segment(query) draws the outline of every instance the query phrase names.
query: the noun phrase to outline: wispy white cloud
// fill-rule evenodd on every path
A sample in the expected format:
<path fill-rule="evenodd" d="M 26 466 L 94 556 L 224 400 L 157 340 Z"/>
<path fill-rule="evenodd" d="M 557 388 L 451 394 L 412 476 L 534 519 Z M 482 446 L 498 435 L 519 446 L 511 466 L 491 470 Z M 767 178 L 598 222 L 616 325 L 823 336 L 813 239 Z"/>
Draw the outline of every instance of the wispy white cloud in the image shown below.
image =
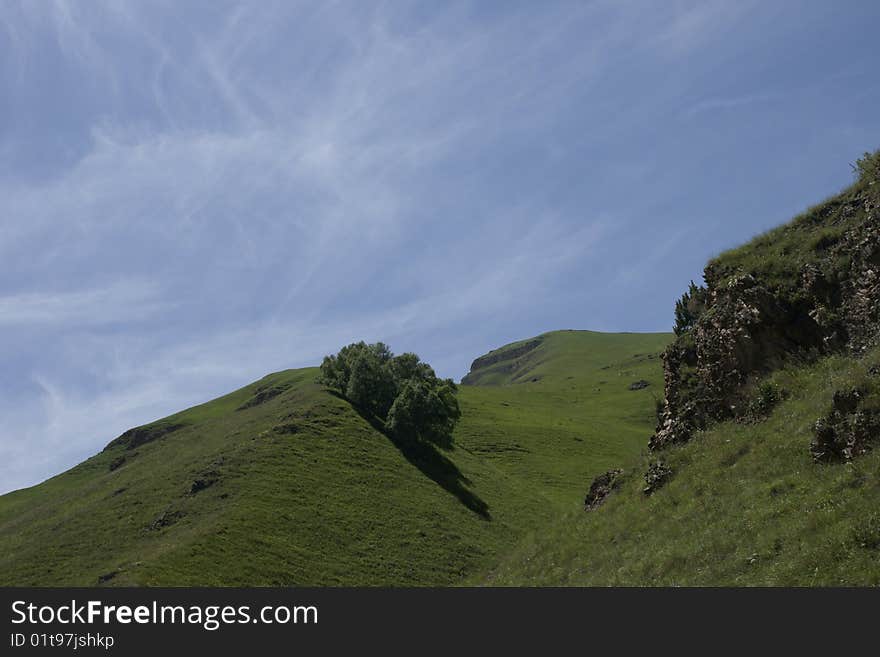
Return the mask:
<path fill-rule="evenodd" d="M 756 94 L 734 97 L 720 97 L 703 99 L 695 103 L 686 109 L 684 113 L 686 117 L 691 118 L 701 114 L 727 110 L 749 106 L 759 103 L 771 102 L 775 98 L 774 94 Z"/>
<path fill-rule="evenodd" d="M 712 41 L 721 37 L 723 33 L 733 31 L 738 21 L 761 7 L 761 3 L 751 0 L 741 0 L 737 2 L 730 2 L 726 0 L 704 0 L 666 3 L 663 19 L 657 24 L 657 30 L 650 38 L 651 44 L 668 54 L 677 56 L 686 55 Z"/>
<path fill-rule="evenodd" d="M 166 309 L 169 303 L 160 297 L 160 292 L 156 285 L 148 281 L 121 281 L 106 287 L 72 291 L 19 293 L 0 297 L 0 326 L 21 325 L 37 327 L 57 327 L 67 329 L 87 325 L 92 326 L 141 320 Z"/>

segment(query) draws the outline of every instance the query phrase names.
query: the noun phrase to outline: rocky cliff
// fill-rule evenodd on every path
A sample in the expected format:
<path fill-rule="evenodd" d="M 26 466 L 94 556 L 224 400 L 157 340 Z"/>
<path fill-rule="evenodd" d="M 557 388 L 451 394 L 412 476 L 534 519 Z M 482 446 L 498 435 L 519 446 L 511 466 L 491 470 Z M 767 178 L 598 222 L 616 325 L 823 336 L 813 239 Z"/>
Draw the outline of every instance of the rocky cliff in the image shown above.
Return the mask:
<path fill-rule="evenodd" d="M 543 336 L 512 344 L 490 352 L 474 360 L 468 374 L 460 381 L 464 385 L 477 385 L 507 380 L 514 382 L 527 374 L 533 362 L 532 360 L 543 341 Z"/>
<path fill-rule="evenodd" d="M 665 397 L 650 446 L 653 451 L 688 440 L 694 432 L 718 420 L 743 417 L 754 397 L 760 377 L 792 360 L 810 360 L 841 349 L 858 354 L 877 344 L 880 328 L 880 150 L 858 161 L 859 179 L 852 187 L 787 224 L 711 261 L 704 271 L 705 286 L 692 286 L 676 307 L 676 339 L 664 353 Z"/>

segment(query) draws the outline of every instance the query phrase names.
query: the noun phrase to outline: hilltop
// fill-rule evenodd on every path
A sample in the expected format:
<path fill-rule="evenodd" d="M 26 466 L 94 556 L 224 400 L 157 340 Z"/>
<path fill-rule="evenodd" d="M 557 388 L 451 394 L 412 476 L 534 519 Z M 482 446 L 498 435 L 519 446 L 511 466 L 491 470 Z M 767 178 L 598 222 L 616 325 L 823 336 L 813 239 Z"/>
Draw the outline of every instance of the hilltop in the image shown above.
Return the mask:
<path fill-rule="evenodd" d="M 402 450 L 342 400 L 317 383 L 318 368 L 277 372 L 223 397 L 121 434 L 91 459 L 41 484 L 0 497 L 0 583 L 26 585 L 443 585 L 479 580 L 524 536 L 581 505 L 584 488 L 596 474 L 641 450 L 653 424 L 655 401 L 663 385 L 659 354 L 672 337 L 666 334 L 608 334 L 568 331 L 538 335 L 528 366 L 532 375 L 460 386 L 461 420 L 456 430 L 454 450 Z M 647 388 L 629 389 L 638 380 L 648 382 Z M 479 365 L 468 377 L 479 378 Z"/>

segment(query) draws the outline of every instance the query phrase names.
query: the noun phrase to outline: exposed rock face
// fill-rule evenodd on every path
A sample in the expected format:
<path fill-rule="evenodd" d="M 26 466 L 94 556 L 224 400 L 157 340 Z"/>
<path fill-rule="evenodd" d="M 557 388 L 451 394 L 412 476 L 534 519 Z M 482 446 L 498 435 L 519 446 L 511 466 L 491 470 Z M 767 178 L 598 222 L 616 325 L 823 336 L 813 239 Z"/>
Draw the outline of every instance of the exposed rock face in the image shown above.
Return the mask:
<path fill-rule="evenodd" d="M 655 461 L 649 465 L 648 469 L 644 476 L 646 485 L 643 491 L 646 495 L 650 495 L 667 483 L 673 473 L 672 469 L 662 461 Z"/>
<path fill-rule="evenodd" d="M 513 360 L 531 351 L 541 344 L 541 339 L 534 339 L 512 348 L 501 350 L 497 352 L 487 354 L 474 360 L 469 370 L 473 371 L 485 368 L 503 360 Z"/>
<path fill-rule="evenodd" d="M 871 408 L 865 408 L 863 402 L 867 395 L 867 390 L 855 388 L 850 390 L 834 392 L 831 412 L 817 421 L 814 426 L 814 437 L 810 447 L 811 454 L 814 460 L 824 462 L 847 461 L 870 450 L 872 443 L 880 439 L 880 412 Z"/>
<path fill-rule="evenodd" d="M 620 483 L 620 477 L 623 473 L 623 469 L 615 469 L 606 472 L 594 479 L 587 494 L 584 502 L 585 510 L 591 511 L 599 507 Z"/>
<path fill-rule="evenodd" d="M 665 402 L 650 447 L 655 450 L 688 440 L 694 432 L 713 422 L 740 416 L 746 405 L 745 386 L 793 357 L 810 358 L 844 348 L 858 353 L 877 343 L 880 320 L 880 214 L 876 202 L 863 194 L 856 203 L 826 210 L 829 225 L 865 211 L 864 218 L 841 234 L 818 240 L 814 249 L 821 255 L 805 266 L 794 280 L 765 282 L 748 273 L 728 271 L 714 262 L 705 269 L 705 307 L 694 321 L 664 353 Z"/>
<path fill-rule="evenodd" d="M 768 372 L 778 366 L 787 356 L 814 352 L 825 348 L 825 331 L 809 314 L 810 308 L 776 296 L 750 275 L 739 275 L 720 285 L 713 285 L 713 272 L 707 267 L 706 278 L 709 285 L 708 308 L 688 334 L 678 340 L 664 353 L 665 403 L 658 428 L 650 443 L 652 449 L 687 440 L 694 430 L 704 428 L 709 422 L 734 416 L 742 400 L 738 392 L 751 375 Z"/>
<path fill-rule="evenodd" d="M 149 425 L 133 428 L 128 430 L 112 441 L 104 448 L 105 451 L 114 447 L 122 445 L 128 450 L 132 450 L 142 445 L 155 440 L 184 427 L 186 425 L 179 423 L 168 423 L 159 422 Z M 122 460 L 114 467 L 119 467 L 125 459 Z"/>
<path fill-rule="evenodd" d="M 648 387 L 651 384 L 645 380 L 640 380 L 630 384 L 628 388 L 630 391 L 634 391 L 641 390 Z"/>

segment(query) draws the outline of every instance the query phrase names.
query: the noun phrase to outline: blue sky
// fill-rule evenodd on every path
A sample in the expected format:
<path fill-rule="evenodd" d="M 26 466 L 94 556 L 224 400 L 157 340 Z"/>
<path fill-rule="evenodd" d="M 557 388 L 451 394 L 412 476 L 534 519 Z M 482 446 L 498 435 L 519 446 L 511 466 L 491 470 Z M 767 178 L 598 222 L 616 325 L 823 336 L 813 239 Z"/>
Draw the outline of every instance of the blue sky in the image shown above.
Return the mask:
<path fill-rule="evenodd" d="M 850 162 L 880 144 L 880 89 L 877 79 L 879 4 L 875 2 L 380 2 L 64 2 L 4 0 L 0 6 L 0 457 L 0 492 L 36 483 L 94 453 L 124 430 L 234 389 L 274 370 L 309 365 L 353 339 L 384 340 L 396 351 L 415 350 L 445 376 L 461 377 L 473 358 L 500 344 L 554 329 L 668 331 L 674 302 L 709 257 L 787 219 L 851 182 Z"/>

